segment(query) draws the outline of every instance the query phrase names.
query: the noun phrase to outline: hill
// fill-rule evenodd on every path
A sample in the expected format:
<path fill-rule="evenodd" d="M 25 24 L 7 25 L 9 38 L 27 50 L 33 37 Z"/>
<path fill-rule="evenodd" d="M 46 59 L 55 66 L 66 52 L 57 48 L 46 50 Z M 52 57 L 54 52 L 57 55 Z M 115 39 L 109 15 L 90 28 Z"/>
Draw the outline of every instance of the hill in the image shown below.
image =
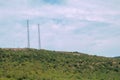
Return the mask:
<path fill-rule="evenodd" d="M 116 56 L 118 57 L 113 57 L 116 58 L 120 58 L 120 56 Z"/>
<path fill-rule="evenodd" d="M 93 56 L 81 53 L 75 52 L 67 52 L 51 51 L 45 50 L 27 49 L 0 49 L 0 80 L 120 80 L 120 75 L 119 77 L 120 71 L 120 59 L 116 58 L 107 58 L 105 57 Z"/>

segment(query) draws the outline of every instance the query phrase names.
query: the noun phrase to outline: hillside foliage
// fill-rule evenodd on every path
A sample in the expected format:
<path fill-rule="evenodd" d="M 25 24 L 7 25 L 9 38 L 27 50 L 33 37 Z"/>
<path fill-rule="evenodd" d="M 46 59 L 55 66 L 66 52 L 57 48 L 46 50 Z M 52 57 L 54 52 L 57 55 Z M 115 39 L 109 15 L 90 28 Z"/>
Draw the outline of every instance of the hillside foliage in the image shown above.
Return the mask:
<path fill-rule="evenodd" d="M 0 80 L 120 80 L 120 58 L 110 58 L 94 56 L 89 55 L 76 52 L 65 52 L 51 51 L 45 50 L 27 49 L 0 49 Z"/>

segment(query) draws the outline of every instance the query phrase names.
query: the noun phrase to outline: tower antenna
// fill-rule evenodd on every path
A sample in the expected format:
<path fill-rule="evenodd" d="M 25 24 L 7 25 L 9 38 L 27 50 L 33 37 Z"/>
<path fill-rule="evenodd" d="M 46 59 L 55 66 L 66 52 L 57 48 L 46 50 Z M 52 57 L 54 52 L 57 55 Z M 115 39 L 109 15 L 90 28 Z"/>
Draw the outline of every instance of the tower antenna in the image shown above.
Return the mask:
<path fill-rule="evenodd" d="M 27 45 L 29 49 L 30 47 L 30 39 L 29 28 L 29 20 L 27 20 L 27 34 L 28 44 Z"/>
<path fill-rule="evenodd" d="M 38 23 L 38 49 L 41 49 L 41 43 L 40 32 L 40 25 Z"/>

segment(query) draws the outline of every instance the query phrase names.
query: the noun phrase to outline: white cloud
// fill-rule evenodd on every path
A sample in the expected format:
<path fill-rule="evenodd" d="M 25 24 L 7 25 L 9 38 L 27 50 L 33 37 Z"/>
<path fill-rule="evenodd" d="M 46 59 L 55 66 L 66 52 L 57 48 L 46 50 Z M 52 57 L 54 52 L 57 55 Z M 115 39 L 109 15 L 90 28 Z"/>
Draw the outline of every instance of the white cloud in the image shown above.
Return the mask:
<path fill-rule="evenodd" d="M 31 45 L 32 47 L 37 48 L 38 39 L 37 38 L 37 24 L 40 23 L 41 29 L 41 36 L 42 46 L 43 48 L 59 50 L 78 51 L 88 52 L 96 54 L 100 52 L 105 53 L 101 55 L 109 56 L 108 51 L 109 53 L 112 48 L 115 48 L 119 46 L 118 41 L 120 39 L 119 35 L 120 35 L 119 31 L 120 27 L 119 29 L 120 23 L 119 25 L 120 20 L 119 15 L 120 15 L 119 4 L 118 6 L 119 1 L 115 1 L 115 2 L 112 0 L 108 2 L 108 0 L 106 1 L 101 1 L 89 0 L 91 1 L 85 0 L 67 0 L 62 4 L 55 5 L 43 3 L 37 3 L 33 1 L 32 2 L 27 0 L 17 0 L 19 1 L 13 0 L 9 0 L 11 1 L 0 1 L 1 6 L 0 9 L 0 25 L 2 28 L 0 31 L 1 37 L 2 39 L 0 40 L 1 44 L 0 45 L 4 47 L 8 46 L 17 47 L 15 46 L 22 47 L 26 47 L 26 22 L 23 22 L 27 19 L 30 19 Z M 119 49 L 116 53 L 118 54 L 120 52 Z"/>

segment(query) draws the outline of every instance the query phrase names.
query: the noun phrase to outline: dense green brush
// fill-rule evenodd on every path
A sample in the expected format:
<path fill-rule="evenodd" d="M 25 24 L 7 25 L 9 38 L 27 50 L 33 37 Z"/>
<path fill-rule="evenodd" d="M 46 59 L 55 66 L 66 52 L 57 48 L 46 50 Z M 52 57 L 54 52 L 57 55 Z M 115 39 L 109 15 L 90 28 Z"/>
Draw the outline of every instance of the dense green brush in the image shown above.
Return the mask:
<path fill-rule="evenodd" d="M 0 80 L 120 80 L 120 58 L 111 58 L 92 56 L 76 52 L 61 52 L 44 50 L 28 49 L 0 49 Z"/>

